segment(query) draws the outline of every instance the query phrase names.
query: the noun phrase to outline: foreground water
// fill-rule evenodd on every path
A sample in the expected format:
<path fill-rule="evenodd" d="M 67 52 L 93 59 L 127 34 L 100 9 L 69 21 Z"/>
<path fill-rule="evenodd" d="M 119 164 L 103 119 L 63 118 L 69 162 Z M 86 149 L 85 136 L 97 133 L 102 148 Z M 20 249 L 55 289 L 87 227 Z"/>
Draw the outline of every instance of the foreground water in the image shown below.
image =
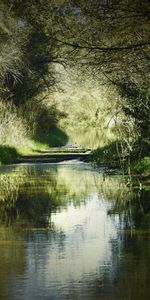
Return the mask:
<path fill-rule="evenodd" d="M 132 189 L 128 187 L 127 179 L 119 175 L 109 175 L 103 170 L 96 171 L 86 164 L 75 162 L 65 164 L 25 165 L 4 167 L 0 167 L 0 300 L 41 300 L 72 299 L 107 300 L 111 299 L 122 300 L 143 300 L 150 299 L 150 237 L 149 233 L 150 217 L 150 195 L 148 190 Z"/>

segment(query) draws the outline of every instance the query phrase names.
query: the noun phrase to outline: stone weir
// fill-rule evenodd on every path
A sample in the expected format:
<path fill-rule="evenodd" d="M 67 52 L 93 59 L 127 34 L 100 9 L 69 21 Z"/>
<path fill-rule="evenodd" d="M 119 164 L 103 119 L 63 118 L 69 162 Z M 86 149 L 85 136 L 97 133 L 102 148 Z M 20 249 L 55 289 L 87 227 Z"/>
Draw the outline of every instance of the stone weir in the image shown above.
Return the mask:
<path fill-rule="evenodd" d="M 89 156 L 90 158 L 90 153 L 86 153 L 87 152 L 83 153 L 52 153 L 36 155 L 28 155 L 22 156 L 17 159 L 17 163 L 55 163 L 64 161 L 69 160 L 73 160 L 77 159 L 83 161 L 88 161 Z"/>

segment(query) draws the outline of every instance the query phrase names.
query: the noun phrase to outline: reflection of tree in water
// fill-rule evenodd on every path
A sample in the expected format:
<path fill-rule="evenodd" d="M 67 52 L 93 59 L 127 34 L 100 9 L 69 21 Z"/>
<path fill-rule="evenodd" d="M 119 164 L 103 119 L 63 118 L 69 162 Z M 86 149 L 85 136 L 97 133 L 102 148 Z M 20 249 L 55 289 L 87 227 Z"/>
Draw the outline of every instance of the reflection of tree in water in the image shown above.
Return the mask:
<path fill-rule="evenodd" d="M 117 243 L 112 240 L 112 248 L 113 262 L 114 268 L 113 276 L 106 276 L 104 283 L 104 286 L 106 286 L 106 282 L 111 282 L 110 295 L 114 294 L 114 299 L 118 300 L 122 299 L 123 300 L 133 299 L 140 300 L 149 300 L 149 291 L 150 275 L 149 271 L 150 249 L 150 240 L 147 234 L 142 230 L 136 234 L 132 235 L 127 231 L 127 232 L 120 233 L 118 239 L 120 239 L 121 243 Z M 133 217 L 137 214 L 134 212 Z M 137 225 L 140 226 L 140 224 Z"/>
<path fill-rule="evenodd" d="M 128 197 L 125 201 L 121 202 L 117 201 L 113 201 L 113 203 L 112 207 L 109 211 L 109 214 L 118 214 L 119 216 L 124 229 L 130 229 L 132 234 L 134 230 L 144 228 L 149 230 L 150 222 L 150 203 L 148 200 L 150 197 L 150 192 L 146 190 L 136 191 L 138 190 L 128 190 L 127 195 L 129 196 Z"/>
<path fill-rule="evenodd" d="M 86 282 L 86 290 L 90 296 L 89 300 L 90 299 L 109 300 L 115 299 L 116 300 L 127 300 L 131 299 L 136 300 L 149 300 L 149 291 L 150 275 L 149 271 L 150 249 L 150 239 L 145 235 L 139 234 L 131 237 L 129 234 L 125 234 L 123 233 L 118 236 L 117 240 L 111 240 L 112 252 L 112 256 L 111 260 L 110 265 L 104 266 L 100 266 L 97 270 L 97 274 L 93 274 L 93 280 L 90 276 L 89 282 Z"/>
<path fill-rule="evenodd" d="M 96 128 L 92 127 L 87 127 L 87 125 L 86 123 L 86 127 L 78 129 L 78 130 L 73 127 L 73 129 L 72 130 L 67 128 L 68 132 L 68 134 L 71 138 L 72 143 L 76 143 L 75 142 L 79 145 L 83 145 L 86 148 L 95 149 L 99 147 L 103 147 L 106 142 L 107 145 L 109 138 L 111 139 L 113 138 L 113 134 L 109 131 L 111 130 L 106 126 L 105 128 L 101 123 L 101 126 L 103 126 L 103 128 L 100 127 L 100 124 Z M 104 122 L 104 121 L 105 120 L 101 121 Z M 86 121 L 87 122 L 87 118 Z M 102 117 L 101 118 L 102 120 Z"/>
<path fill-rule="evenodd" d="M 111 215 L 118 215 L 120 222 L 120 227 L 117 229 L 123 229 L 123 231 L 118 231 L 118 235 L 117 242 L 114 240 L 111 241 L 112 249 L 112 260 L 111 275 L 108 271 L 103 277 L 102 283 L 98 280 L 94 282 L 96 297 L 104 299 L 129 300 L 127 299 L 145 300 L 149 300 L 149 291 L 150 275 L 149 271 L 150 249 L 150 240 L 148 236 L 150 223 L 150 191 L 146 190 L 135 189 L 127 186 L 125 177 L 125 181 L 119 176 L 114 176 L 109 178 L 108 177 L 104 178 L 106 184 L 102 184 L 98 187 L 99 193 L 102 193 L 105 199 L 109 199 L 111 202 L 111 207 L 108 212 Z"/>
<path fill-rule="evenodd" d="M 71 294 L 74 289 L 73 283 L 69 286 L 72 299 L 78 298 L 79 294 L 86 291 L 87 299 L 107 299 L 126 300 L 130 299 L 143 300 L 149 300 L 148 288 L 149 276 L 149 267 L 148 262 L 150 258 L 150 241 L 143 228 L 149 226 L 149 217 L 150 205 L 148 200 L 149 192 L 142 190 L 137 192 L 126 185 L 126 180 L 121 176 L 109 176 L 99 173 L 92 169 L 86 169 L 84 165 L 79 167 L 59 166 L 52 167 L 48 166 L 19 166 L 12 170 L 1 174 L 1 182 L 0 219 L 3 224 L 13 224 L 26 227 L 46 227 L 50 218 L 51 213 L 65 208 L 72 203 L 75 207 L 83 203 L 83 211 L 87 201 L 93 193 L 98 193 L 100 201 L 108 202 L 110 218 L 113 214 L 119 216 L 120 220 L 119 229 L 126 229 L 121 231 L 118 229 L 116 238 L 110 237 L 109 244 L 111 246 L 110 259 L 105 261 L 95 269 L 91 273 L 90 277 L 83 278 L 82 287 L 74 292 L 77 294 Z M 46 255 L 52 255 L 52 249 L 55 244 L 56 248 L 53 252 L 54 256 L 58 253 L 59 256 L 63 255 L 66 250 L 67 236 L 66 232 L 50 224 L 50 230 L 32 230 L 18 231 L 14 225 L 7 228 L 0 229 L 0 244 L 4 239 L 4 248 L 0 246 L 0 261 L 2 278 L 0 278 L 0 291 L 5 299 L 6 282 L 10 282 L 10 278 L 15 278 L 16 274 L 20 276 L 24 273 L 25 267 L 24 257 L 26 256 L 23 239 L 30 241 L 34 241 L 34 264 L 47 264 Z M 133 231 L 131 236 L 131 229 L 141 228 L 140 232 Z M 91 254 L 91 260 L 93 265 L 92 257 L 94 250 Z M 11 269 L 7 268 L 10 262 Z"/>
<path fill-rule="evenodd" d="M 142 190 L 134 193 L 132 199 L 131 197 L 130 203 L 128 200 L 128 202 L 125 209 L 126 215 L 126 222 L 127 226 L 130 226 L 132 221 L 133 229 L 147 228 L 148 230 L 150 226 L 150 200 L 149 202 L 150 196 L 150 191 L 146 190 Z M 130 219 L 129 217 L 130 214 Z"/>
<path fill-rule="evenodd" d="M 39 221 L 42 222 L 41 216 L 49 214 L 52 208 L 57 206 L 60 202 L 59 203 L 60 198 L 59 196 L 60 192 L 57 188 L 56 173 L 56 169 L 54 169 L 50 172 L 39 170 L 33 167 L 25 166 L 23 168 L 21 167 L 16 168 L 15 172 L 6 173 L 1 175 L 1 179 L 0 183 L 3 188 L 1 194 L 1 201 L 0 203 L 1 207 L 0 214 L 1 221 L 6 223 L 7 225 L 12 224 L 13 221 L 24 223 L 33 223 L 35 226 Z M 61 189 L 62 193 L 66 191 Z M 51 187 L 51 191 L 49 190 L 49 186 Z M 45 217 L 43 217 L 44 222 Z"/>
<path fill-rule="evenodd" d="M 2 173 L 0 180 L 1 191 L 0 202 L 0 218 L 1 222 L 10 225 L 15 221 L 20 225 L 45 226 L 47 222 L 47 216 L 49 216 L 52 210 L 55 211 L 59 207 L 66 207 L 69 202 L 73 201 L 74 205 L 78 205 L 84 200 L 88 193 L 87 186 L 82 187 L 78 184 L 80 179 L 75 184 L 75 175 L 73 179 L 71 174 L 69 172 L 67 177 L 66 172 L 62 170 L 58 170 L 57 167 L 51 167 L 29 166 L 19 166 L 11 171 Z"/>
<path fill-rule="evenodd" d="M 108 201 L 110 204 L 109 214 L 118 214 L 124 227 L 128 228 L 142 226 L 148 226 L 149 224 L 150 206 L 147 200 L 149 193 L 148 191 L 137 191 L 127 186 L 126 180 L 123 176 L 115 175 L 111 176 L 89 169 L 84 166 L 60 166 L 42 166 L 38 165 L 22 166 L 21 165 L 0 174 L 0 221 L 8 225 L 13 223 L 14 221 L 21 225 L 36 226 L 40 227 L 48 225 L 50 218 L 51 211 L 54 211 L 59 208 L 66 207 L 71 203 L 77 206 L 86 201 L 89 195 L 94 192 L 98 192 L 104 199 L 104 201 Z"/>
<path fill-rule="evenodd" d="M 142 227 L 149 228 L 150 222 L 150 202 L 147 200 L 150 199 L 150 191 L 144 189 L 140 191 L 139 187 L 133 188 L 127 185 L 128 178 L 116 175 L 112 176 L 103 175 L 103 180 L 99 181 L 96 175 L 95 178 L 95 183 L 99 192 L 106 200 L 110 200 L 111 206 L 107 214 L 114 215 L 119 215 L 120 221 L 124 228 L 133 230 L 134 229 Z"/>
<path fill-rule="evenodd" d="M 15 230 L 11 228 L 6 228 L 2 227 L 1 229 L 0 227 L 0 271 L 1 269 L 0 276 L 0 299 L 11 299 L 13 298 L 11 290 L 11 284 L 15 282 L 17 284 L 18 277 L 20 278 L 24 275 L 26 264 L 25 257 L 26 253 L 25 244 L 20 233 Z M 8 284 L 10 287 L 9 291 L 8 289 Z M 20 283 L 20 287 L 21 289 L 21 285 Z"/>
<path fill-rule="evenodd" d="M 125 234 L 122 238 L 122 253 L 121 264 L 117 270 L 116 285 L 116 291 L 119 287 L 119 291 L 124 290 L 124 294 L 122 299 L 128 299 L 130 294 L 130 299 L 149 300 L 149 290 L 150 276 L 149 271 L 150 249 L 150 238 L 142 232 L 138 234 L 131 237 L 129 234 Z"/>

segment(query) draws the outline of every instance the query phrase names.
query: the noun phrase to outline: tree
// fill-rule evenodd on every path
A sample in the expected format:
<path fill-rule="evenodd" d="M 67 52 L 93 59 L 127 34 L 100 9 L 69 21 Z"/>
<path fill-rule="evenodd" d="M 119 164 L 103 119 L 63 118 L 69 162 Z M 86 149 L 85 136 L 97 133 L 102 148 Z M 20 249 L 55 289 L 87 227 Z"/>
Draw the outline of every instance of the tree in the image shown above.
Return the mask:
<path fill-rule="evenodd" d="M 150 9 L 148 0 L 143 1 L 133 0 L 88 0 L 85 4 L 85 0 L 55 0 L 57 1 L 41 0 L 37 1 L 33 0 L 26 1 L 20 0 L 2 1 L 1 6 L 2 10 L 1 21 L 2 41 L 0 46 L 2 50 L 0 69 L 2 81 L 1 88 L 1 95 L 8 99 L 12 98 L 14 103 L 18 106 L 23 105 L 29 101 L 41 101 L 56 87 L 56 64 L 65 64 L 71 66 L 75 66 L 82 71 L 92 70 L 97 81 L 101 80 L 101 84 L 112 85 L 112 89 L 116 89 L 116 107 L 123 112 L 123 119 L 125 115 L 135 121 L 135 127 L 139 136 L 143 136 L 146 141 L 148 140 L 149 116 L 148 118 L 149 104 L 149 93 L 148 89 L 149 81 L 149 48 L 150 44 L 149 25 L 149 17 Z"/>
<path fill-rule="evenodd" d="M 124 112 L 127 119 L 132 117 L 135 127 L 140 143 L 148 149 L 149 143 L 149 131 L 150 125 L 149 112 L 150 108 L 149 91 L 149 73 L 150 67 L 149 63 L 150 59 L 149 52 L 150 41 L 149 24 L 150 9 L 149 5 L 149 1 L 126 0 L 110 1 L 90 1 L 85 2 L 81 0 L 78 1 L 74 0 L 69 4 L 64 3 L 63 7 L 59 13 L 59 17 L 65 29 L 64 34 L 60 29 L 58 40 L 61 46 L 67 49 L 68 56 L 75 64 L 77 61 L 84 70 L 91 67 L 96 77 L 103 76 L 102 82 L 114 85 L 120 97 L 116 97 L 118 104 L 118 109 Z M 128 119 L 128 124 L 130 123 Z M 141 153 L 141 145 L 140 150 Z"/>

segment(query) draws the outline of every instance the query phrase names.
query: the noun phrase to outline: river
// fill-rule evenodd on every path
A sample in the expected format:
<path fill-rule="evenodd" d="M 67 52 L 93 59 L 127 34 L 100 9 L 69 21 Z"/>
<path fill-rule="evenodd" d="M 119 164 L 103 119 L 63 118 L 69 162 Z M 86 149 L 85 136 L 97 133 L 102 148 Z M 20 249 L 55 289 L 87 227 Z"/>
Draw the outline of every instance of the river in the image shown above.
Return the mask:
<path fill-rule="evenodd" d="M 75 161 L 55 164 L 40 164 L 0 166 L 0 300 L 62 300 L 67 299 L 78 300 L 146 300 L 150 299 L 150 217 L 150 193 L 148 189 L 139 190 L 138 182 L 135 188 L 128 187 L 127 178 L 104 169 L 96 169 L 85 163 Z"/>

